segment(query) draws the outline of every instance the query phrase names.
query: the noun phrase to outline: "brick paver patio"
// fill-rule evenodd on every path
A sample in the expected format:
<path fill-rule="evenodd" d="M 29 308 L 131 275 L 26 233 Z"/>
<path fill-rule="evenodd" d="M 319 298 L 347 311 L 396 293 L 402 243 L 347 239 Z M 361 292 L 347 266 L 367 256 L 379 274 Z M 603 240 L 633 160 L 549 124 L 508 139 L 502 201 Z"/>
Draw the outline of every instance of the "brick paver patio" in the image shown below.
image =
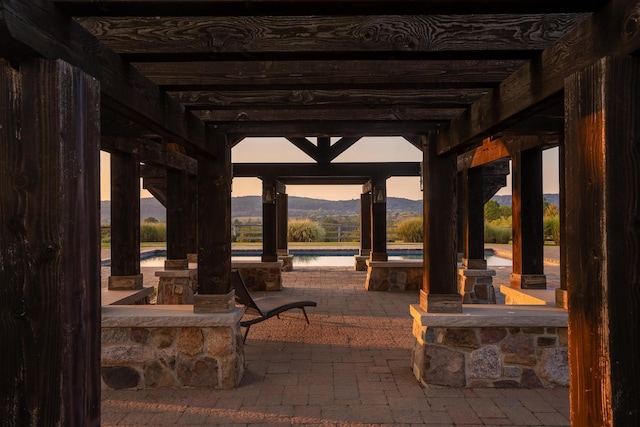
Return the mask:
<path fill-rule="evenodd" d="M 122 391 L 102 390 L 102 426 L 165 425 L 198 426 L 301 425 L 344 426 L 350 425 L 437 426 L 523 425 L 560 426 L 569 425 L 568 390 L 564 388 L 545 390 L 510 389 L 469 389 L 421 388 L 411 371 L 412 322 L 408 306 L 418 301 L 418 293 L 385 293 L 364 291 L 365 273 L 346 268 L 301 268 L 283 274 L 284 291 L 318 301 L 318 307 L 309 309 L 311 324 L 292 318 L 275 319 L 253 326 L 245 346 L 246 370 L 241 386 L 233 390 L 158 390 Z M 498 278 L 510 273 L 501 269 Z"/>

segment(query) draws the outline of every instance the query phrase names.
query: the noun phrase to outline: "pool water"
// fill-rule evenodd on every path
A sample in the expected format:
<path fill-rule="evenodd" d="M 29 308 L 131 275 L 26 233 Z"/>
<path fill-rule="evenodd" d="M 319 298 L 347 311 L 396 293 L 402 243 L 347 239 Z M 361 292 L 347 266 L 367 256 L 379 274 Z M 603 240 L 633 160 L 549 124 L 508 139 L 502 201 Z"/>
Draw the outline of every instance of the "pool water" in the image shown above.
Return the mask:
<path fill-rule="evenodd" d="M 293 260 L 293 265 L 300 267 L 345 267 L 354 266 L 354 259 L 353 254 L 335 255 L 330 253 L 326 255 L 294 255 Z M 165 256 L 150 256 L 149 258 L 141 259 L 140 267 L 164 267 Z M 496 267 L 511 266 L 512 264 L 510 259 L 501 258 L 496 256 L 486 256 L 488 267 Z M 388 259 L 391 261 L 396 260 L 422 260 L 422 254 L 412 254 L 410 255 L 390 255 Z M 233 256 L 231 261 L 260 261 L 262 257 L 258 256 L 249 255 L 247 256 Z"/>

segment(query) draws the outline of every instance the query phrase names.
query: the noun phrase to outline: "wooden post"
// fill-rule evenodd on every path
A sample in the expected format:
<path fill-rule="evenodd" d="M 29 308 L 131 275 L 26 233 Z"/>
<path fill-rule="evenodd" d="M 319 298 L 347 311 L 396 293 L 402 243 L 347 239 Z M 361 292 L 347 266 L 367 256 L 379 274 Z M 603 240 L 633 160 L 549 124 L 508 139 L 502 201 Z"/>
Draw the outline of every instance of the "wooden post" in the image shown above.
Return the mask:
<path fill-rule="evenodd" d="M 215 132 L 208 136 L 215 149 L 216 158 L 200 155 L 198 159 L 198 294 L 194 296 L 194 312 L 223 312 L 232 310 L 235 305 L 230 281 L 231 271 L 231 192 L 232 174 L 231 149 L 227 143 L 226 133 Z"/>
<path fill-rule="evenodd" d="M 167 220 L 167 258 L 165 262 L 165 270 L 182 270 L 188 268 L 187 251 L 187 231 L 186 222 L 188 221 L 187 212 L 187 176 L 185 172 L 171 169 L 167 169 L 166 181 L 167 193 L 167 206 L 166 210 Z"/>
<path fill-rule="evenodd" d="M 187 251 L 187 257 L 189 258 L 193 257 L 193 262 L 197 261 L 197 256 L 198 246 L 197 242 L 198 234 L 198 230 L 197 226 L 198 222 L 197 195 L 198 189 L 196 176 L 187 176 L 187 192 L 186 196 L 187 198 L 185 210 L 185 217 L 186 223 L 185 227 Z"/>
<path fill-rule="evenodd" d="M 11 64 L 0 59 L 0 170 L 0 314 L 0 341 L 3 355 L 0 369 L 0 420 L 9 425 L 45 425 L 100 426 L 100 263 L 99 214 L 100 84 L 96 80 L 62 61 L 50 60 L 32 60 Z"/>
<path fill-rule="evenodd" d="M 464 192 L 464 182 L 466 179 L 462 172 L 457 172 L 457 193 L 459 196 L 457 199 L 457 209 L 456 211 L 460 214 L 460 218 L 457 222 L 456 230 L 457 234 L 456 236 L 457 240 L 456 242 L 457 252 L 457 261 L 462 262 L 464 255 L 465 241 L 466 237 L 465 235 L 466 231 L 464 218 L 463 217 L 464 211 L 464 207 L 463 203 L 465 199 Z"/>
<path fill-rule="evenodd" d="M 640 395 L 640 335 L 636 332 L 640 321 L 640 235 L 638 221 L 640 214 L 640 150 L 640 61 L 633 57 L 604 58 L 565 80 L 565 180 L 566 184 L 565 231 L 569 317 L 569 361 L 571 377 L 570 391 L 571 425 L 625 426 L 640 425 L 640 407 L 637 400 Z"/>
<path fill-rule="evenodd" d="M 262 222 L 263 250 L 261 258 L 262 262 L 273 262 L 278 260 L 277 249 L 276 207 L 276 191 L 275 180 L 270 178 L 263 178 L 262 205 L 262 209 L 263 215 Z"/>
<path fill-rule="evenodd" d="M 372 202 L 371 209 L 371 222 L 372 244 L 371 261 L 388 261 L 386 241 L 387 237 L 386 224 L 386 177 L 380 176 L 372 176 L 372 191 L 371 198 Z"/>
<path fill-rule="evenodd" d="M 544 242 L 543 215 L 542 164 L 542 151 L 540 147 L 516 152 L 512 157 L 512 226 L 513 230 L 512 257 L 513 266 L 510 282 L 510 286 L 514 288 L 531 289 L 546 289 L 546 278 L 544 274 L 544 254 L 543 250 Z"/>
<path fill-rule="evenodd" d="M 371 217 L 372 219 L 371 211 L 372 205 L 371 192 L 366 192 L 361 194 L 360 207 L 360 256 L 370 256 L 371 252 Z"/>
<path fill-rule="evenodd" d="M 466 269 L 486 269 L 487 265 L 484 255 L 484 209 L 483 202 L 484 198 L 483 187 L 483 173 L 482 166 L 464 170 L 462 174 L 462 185 L 463 189 L 462 200 L 462 213 L 463 245 L 463 259 L 462 266 Z"/>
<path fill-rule="evenodd" d="M 423 181 L 424 242 L 423 244 L 424 274 L 420 300 L 421 307 L 428 312 L 462 312 L 462 296 L 458 293 L 457 274 L 456 230 L 457 185 L 456 181 L 457 169 L 456 156 L 452 154 L 441 156 L 436 156 L 436 136 L 434 132 L 427 138 L 423 137 L 424 174 Z"/>
<path fill-rule="evenodd" d="M 280 256 L 289 256 L 288 245 L 288 194 L 277 192 L 276 207 L 277 212 L 276 217 L 277 241 L 277 254 Z"/>
<path fill-rule="evenodd" d="M 142 289 L 143 280 L 140 270 L 140 164 L 137 155 L 113 152 L 110 157 L 111 203 L 111 274 L 108 280 L 108 288 L 112 290 L 121 289 Z"/>

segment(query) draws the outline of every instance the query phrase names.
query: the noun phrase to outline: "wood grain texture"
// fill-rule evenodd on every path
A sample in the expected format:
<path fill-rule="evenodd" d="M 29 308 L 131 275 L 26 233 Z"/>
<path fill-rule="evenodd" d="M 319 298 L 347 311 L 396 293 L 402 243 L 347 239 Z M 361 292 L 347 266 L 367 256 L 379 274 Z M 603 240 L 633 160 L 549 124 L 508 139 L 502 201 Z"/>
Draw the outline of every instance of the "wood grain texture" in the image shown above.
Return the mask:
<path fill-rule="evenodd" d="M 376 163 L 331 163 L 327 164 L 307 163 L 233 163 L 233 171 L 235 177 L 266 177 L 273 176 L 282 178 L 285 177 L 334 177 L 338 178 L 359 177 L 363 177 L 377 175 L 387 178 L 394 176 L 420 176 L 420 162 L 398 162 Z"/>
<path fill-rule="evenodd" d="M 543 50 L 586 16 L 579 14 L 489 15 L 434 15 L 412 16 L 395 15 L 381 16 L 273 16 L 265 17 L 247 16 L 225 17 L 88 17 L 77 20 L 81 25 L 108 47 L 121 54 L 190 53 L 236 53 L 357 52 L 365 50 L 382 52 L 498 51 Z"/>
<path fill-rule="evenodd" d="M 489 85 L 498 83 L 520 68 L 525 63 L 521 60 L 491 60 L 487 59 L 473 60 L 422 61 L 418 60 L 333 60 L 329 59 L 317 60 L 310 59 L 305 61 L 297 60 L 206 61 L 170 62 L 134 62 L 132 65 L 156 84 L 165 87 L 169 90 L 180 90 L 180 86 L 208 87 L 223 90 L 248 88 L 246 90 L 289 88 L 296 91 L 319 89 L 380 89 L 383 83 L 395 89 L 420 89 L 430 84 L 437 86 L 432 89 L 445 89 L 449 85 L 460 88 Z"/>
<path fill-rule="evenodd" d="M 45 425 L 98 426 L 100 421 L 100 370 L 99 183 L 99 85 L 94 79 L 59 61 L 32 60 L 20 63 L 17 70 L 2 60 L 0 83 L 7 97 L 3 98 L 0 150 L 2 175 L 0 197 L 0 214 L 3 235 L 0 240 L 1 286 L 0 334 L 4 348 L 2 370 L 0 420 L 10 420 L 17 425 Z"/>
<path fill-rule="evenodd" d="M 472 143 L 475 139 L 489 136 L 499 128 L 515 121 L 528 111 L 561 91 L 564 86 L 564 78 L 582 69 L 605 55 L 622 55 L 634 52 L 640 48 L 640 21 L 637 17 L 640 0 L 625 1 L 610 1 L 595 14 L 581 22 L 565 36 L 545 50 L 529 64 L 523 67 L 506 79 L 495 89 L 475 102 L 467 112 L 451 122 L 449 132 L 443 133 L 438 143 L 438 152 L 442 153 L 452 150 L 460 150 Z"/>
<path fill-rule="evenodd" d="M 204 145 L 204 125 L 191 115 L 185 112 L 183 107 L 174 101 L 118 55 L 101 43 L 68 16 L 57 10 L 53 4 L 46 0 L 31 0 L 27 2 L 20 0 L 2 0 L 1 4 L 3 12 L 1 26 L 11 37 L 5 40 L 7 44 L 18 43 L 29 47 L 30 51 L 22 54 L 62 59 L 100 80 L 101 104 L 111 106 L 113 110 L 134 118 L 148 128 L 171 139 L 178 140 L 201 151 L 208 151 Z"/>
<path fill-rule="evenodd" d="M 350 15 L 359 14 L 366 9 L 367 13 L 375 15 L 399 13 L 420 15 L 426 13 L 437 14 L 528 13 L 590 12 L 596 10 L 605 0 L 568 0 L 564 1 L 550 0 L 426 0 L 419 1 L 411 0 L 99 0 L 52 0 L 56 5 L 76 16 L 98 15 L 117 16 L 241 16 L 245 15 L 270 16 L 281 14 L 292 15 Z"/>
<path fill-rule="evenodd" d="M 571 420 L 573 425 L 634 425 L 640 423 L 640 414 L 637 397 L 640 392 L 640 338 L 632 331 L 640 322 L 640 236 L 638 218 L 640 214 L 639 153 L 640 124 L 638 117 L 640 94 L 640 65 L 635 58 L 606 58 L 567 79 L 565 92 L 567 125 L 565 138 L 566 184 L 565 229 L 569 315 L 569 357 L 571 377 Z"/>

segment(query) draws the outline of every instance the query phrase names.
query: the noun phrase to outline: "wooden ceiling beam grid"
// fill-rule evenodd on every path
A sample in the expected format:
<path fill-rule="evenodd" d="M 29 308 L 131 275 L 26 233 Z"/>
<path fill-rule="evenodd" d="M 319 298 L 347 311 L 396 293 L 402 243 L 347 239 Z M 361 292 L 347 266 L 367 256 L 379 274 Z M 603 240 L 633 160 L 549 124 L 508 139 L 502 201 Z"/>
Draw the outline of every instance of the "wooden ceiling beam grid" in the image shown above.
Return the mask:
<path fill-rule="evenodd" d="M 119 56 L 66 15 L 60 11 L 48 0 L 0 0 L 0 29 L 5 47 L 15 43 L 22 48 L 29 47 L 29 51 L 23 51 L 24 56 L 40 56 L 44 58 L 59 58 L 101 81 L 102 103 L 146 126 L 159 134 L 180 142 L 201 152 L 210 152 L 206 145 L 204 124 L 189 113 L 185 109 Z M 0 47 L 0 53 L 5 54 L 5 49 Z"/>
<path fill-rule="evenodd" d="M 438 153 L 443 154 L 452 151 L 462 151 L 467 146 L 482 138 L 487 137 L 516 122 L 530 113 L 529 110 L 535 109 L 563 90 L 565 78 L 582 69 L 604 56 L 632 54 L 640 49 L 640 19 L 638 19 L 640 0 L 612 0 L 591 16 L 580 23 L 561 39 L 545 50 L 535 59 L 504 80 L 499 86 L 475 102 L 468 111 L 452 121 L 448 129 L 438 135 Z"/>

